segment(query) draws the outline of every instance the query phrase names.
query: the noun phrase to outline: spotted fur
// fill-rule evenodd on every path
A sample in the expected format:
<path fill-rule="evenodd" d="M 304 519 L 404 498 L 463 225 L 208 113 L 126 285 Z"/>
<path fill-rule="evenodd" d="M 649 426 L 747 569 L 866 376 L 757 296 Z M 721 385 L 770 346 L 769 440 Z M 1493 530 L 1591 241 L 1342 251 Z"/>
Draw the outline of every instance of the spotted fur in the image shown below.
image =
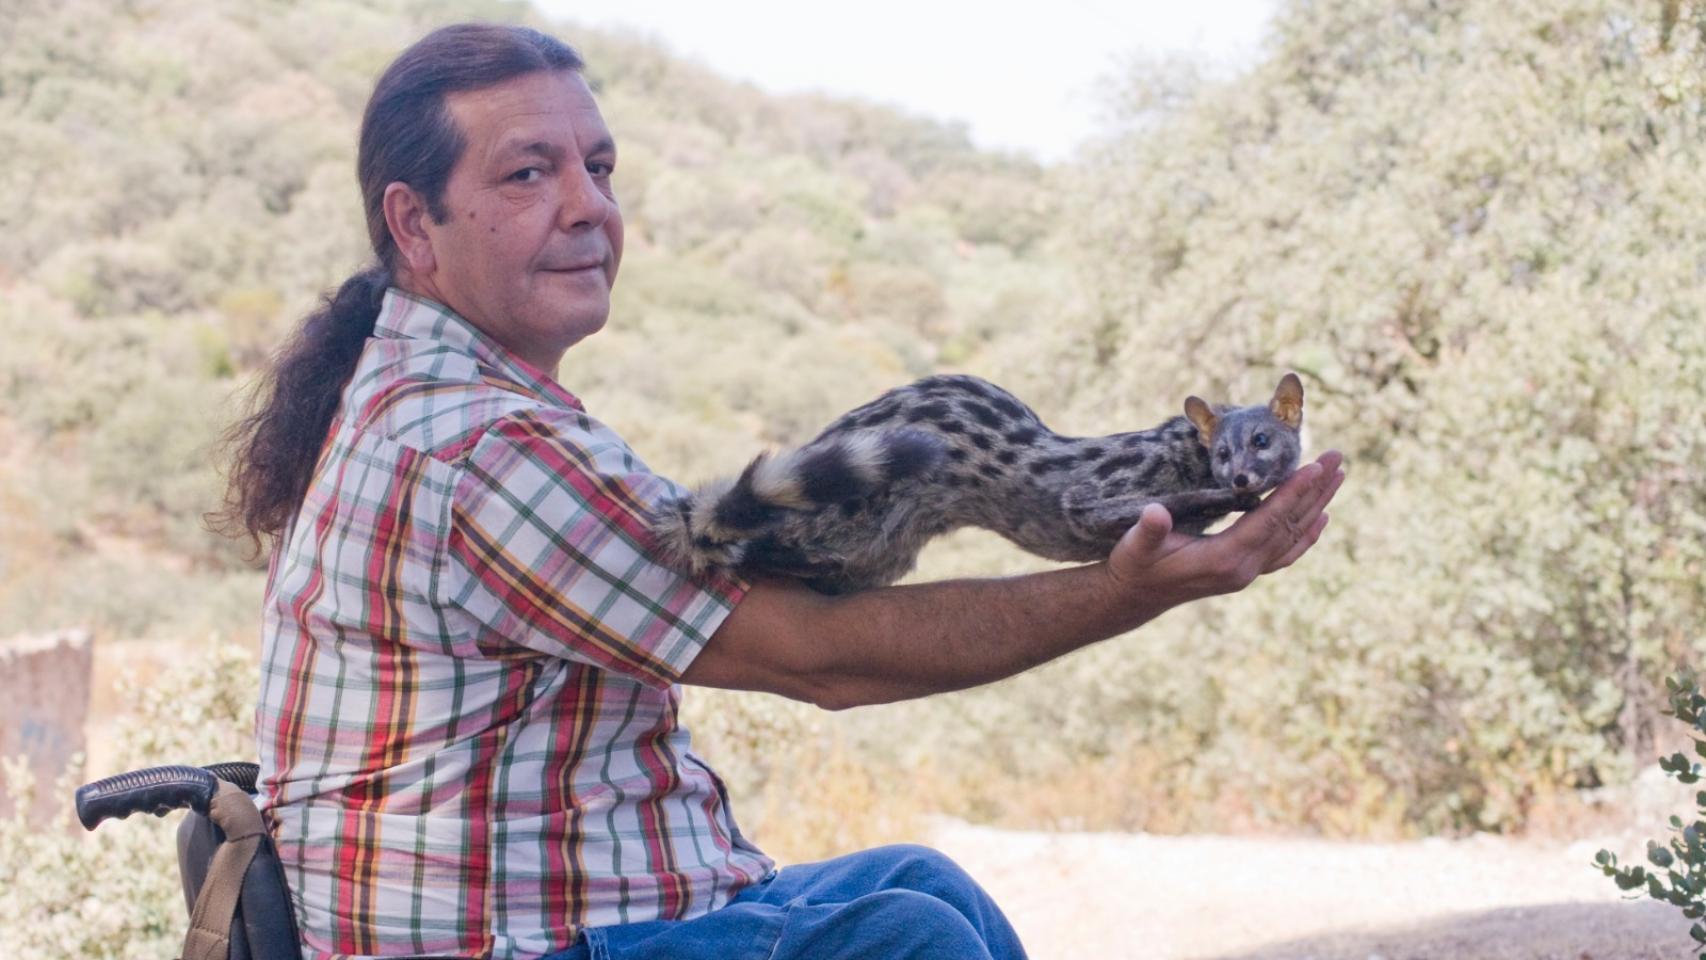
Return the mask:
<path fill-rule="evenodd" d="M 713 481 L 666 505 L 652 524 L 667 562 L 695 574 L 715 567 L 797 578 L 826 593 L 844 593 L 894 582 L 911 570 L 926 541 L 965 525 L 990 529 L 1033 554 L 1060 561 L 1103 560 L 1148 503 L 1161 503 L 1173 514 L 1175 529 L 1195 534 L 1231 512 L 1249 509 L 1295 469 L 1301 453 L 1302 390 L 1290 373 L 1267 406 L 1214 408 L 1192 396 L 1186 414 L 1147 430 L 1083 439 L 1056 434 L 1026 405 L 998 386 L 973 376 L 934 376 L 889 392 L 839 418 L 800 448 L 755 458 L 738 477 Z"/>

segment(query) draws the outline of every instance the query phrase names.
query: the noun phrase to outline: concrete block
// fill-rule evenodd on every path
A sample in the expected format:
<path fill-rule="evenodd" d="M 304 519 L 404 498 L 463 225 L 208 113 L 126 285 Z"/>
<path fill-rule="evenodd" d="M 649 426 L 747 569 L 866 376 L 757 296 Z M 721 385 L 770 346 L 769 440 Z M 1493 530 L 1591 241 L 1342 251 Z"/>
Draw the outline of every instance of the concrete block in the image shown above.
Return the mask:
<path fill-rule="evenodd" d="M 24 757 L 37 782 L 25 813 L 33 823 L 62 822 L 71 808 L 71 797 L 55 790 L 72 759 L 85 750 L 85 725 L 90 701 L 93 643 L 87 630 L 68 630 L 42 636 L 29 636 L 0 639 L 0 757 Z M 0 816 L 11 816 L 15 807 L 9 795 L 0 795 Z M 81 778 L 81 766 L 71 772 Z"/>

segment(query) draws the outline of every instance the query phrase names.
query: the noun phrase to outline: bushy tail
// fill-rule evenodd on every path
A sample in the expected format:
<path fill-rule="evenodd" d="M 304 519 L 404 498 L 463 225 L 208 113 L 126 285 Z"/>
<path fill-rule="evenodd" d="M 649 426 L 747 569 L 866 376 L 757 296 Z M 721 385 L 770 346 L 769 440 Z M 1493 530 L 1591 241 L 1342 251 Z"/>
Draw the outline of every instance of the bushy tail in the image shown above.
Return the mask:
<path fill-rule="evenodd" d="M 735 478 L 721 478 L 698 487 L 688 497 L 667 503 L 652 524 L 663 560 L 678 569 L 698 575 L 714 567 L 739 567 L 749 542 L 774 530 L 791 512 L 816 510 L 878 494 L 897 482 L 924 474 L 942 461 L 947 450 L 943 439 L 920 430 L 901 429 L 832 435 L 797 449 L 758 456 Z"/>

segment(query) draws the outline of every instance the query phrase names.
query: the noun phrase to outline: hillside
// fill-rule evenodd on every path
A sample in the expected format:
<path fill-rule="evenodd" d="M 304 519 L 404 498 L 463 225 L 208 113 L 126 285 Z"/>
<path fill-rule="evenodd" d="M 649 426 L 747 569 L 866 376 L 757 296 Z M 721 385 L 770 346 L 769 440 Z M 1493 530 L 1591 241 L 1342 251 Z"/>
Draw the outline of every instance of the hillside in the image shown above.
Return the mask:
<path fill-rule="evenodd" d="M 111 637 L 252 633 L 256 567 L 200 528 L 199 514 L 218 503 L 215 441 L 252 374 L 319 294 L 359 266 L 367 253 L 353 171 L 358 116 L 377 71 L 410 39 L 436 23 L 475 18 L 525 20 L 555 30 L 581 50 L 624 159 L 616 181 L 630 237 L 610 328 L 565 363 L 563 381 L 624 433 L 655 467 L 688 480 L 740 463 L 765 443 L 797 438 L 896 382 L 949 365 L 976 365 L 990 345 L 1052 310 L 1063 286 L 1058 260 L 1045 253 L 1056 202 L 1034 164 L 973 151 L 963 131 L 850 101 L 773 97 L 719 77 L 643 41 L 539 22 L 525 5 L 477 3 L 24 2 L 7 4 L 0 27 L 0 188 L 10 200 L 0 212 L 0 427 L 14 471 L 0 492 L 8 514 L 0 539 L 0 634 L 83 620 Z"/>
<path fill-rule="evenodd" d="M 1265 398 L 1282 369 L 1304 374 L 1313 443 L 1347 450 L 1350 474 L 1326 542 L 1296 569 L 1006 683 L 963 694 L 830 716 L 774 699 L 695 691 L 688 705 L 702 743 L 763 833 L 802 853 L 915 834 L 933 809 L 1008 826 L 1234 832 L 1301 828 L 1343 837 L 1540 829 L 1569 820 L 1580 790 L 1623 781 L 1662 744 L 1660 678 L 1706 654 L 1706 324 L 1698 289 L 1706 271 L 1706 7 L 1688 3 L 1302 0 L 1283 6 L 1262 63 L 1220 79 L 1177 65 L 1138 64 L 1109 95 L 1115 118 L 1094 151 L 1058 169 L 973 150 L 960 130 L 855 102 L 764 95 L 633 38 L 546 24 L 581 48 L 624 157 L 615 182 L 631 231 L 611 325 L 566 360 L 562 379 L 659 470 L 689 481 L 737 465 L 762 445 L 797 438 L 884 388 L 935 369 L 967 369 L 1009 384 L 1062 430 L 1103 432 L 1156 422 L 1188 395 Z M 497 3 L 12 0 L 0 12 L 0 493 L 0 634 L 86 622 L 104 640 L 253 641 L 258 568 L 198 525 L 220 492 L 213 442 L 252 374 L 317 295 L 364 259 L 352 157 L 357 111 L 382 64 L 431 24 L 472 17 L 533 20 L 526 5 Z M 924 575 L 989 575 L 1035 566 L 986 537 L 967 534 L 930 553 Z"/>

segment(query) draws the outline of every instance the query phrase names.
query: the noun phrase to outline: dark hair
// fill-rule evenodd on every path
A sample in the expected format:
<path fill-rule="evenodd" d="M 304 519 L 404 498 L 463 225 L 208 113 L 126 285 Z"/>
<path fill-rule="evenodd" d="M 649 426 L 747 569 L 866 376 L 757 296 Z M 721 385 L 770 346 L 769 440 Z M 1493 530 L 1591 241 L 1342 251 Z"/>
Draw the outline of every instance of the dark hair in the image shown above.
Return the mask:
<path fill-rule="evenodd" d="M 388 184 L 401 181 L 423 196 L 433 222 L 445 222 L 444 189 L 466 143 L 444 104 L 448 93 L 486 88 L 532 72 L 583 69 L 583 60 L 568 45 L 531 28 L 493 24 L 458 24 L 435 30 L 405 50 L 381 75 L 366 107 L 360 132 L 357 167 L 370 241 L 378 262 L 348 278 L 309 315 L 274 357 L 256 385 L 249 414 L 226 432 L 225 443 L 235 450 L 223 510 L 208 515 L 209 526 L 224 534 L 249 537 L 258 553 L 263 536 L 280 537 L 300 508 L 343 393 L 375 324 L 384 292 L 392 282 L 398 251 L 383 215 L 383 199 Z"/>

